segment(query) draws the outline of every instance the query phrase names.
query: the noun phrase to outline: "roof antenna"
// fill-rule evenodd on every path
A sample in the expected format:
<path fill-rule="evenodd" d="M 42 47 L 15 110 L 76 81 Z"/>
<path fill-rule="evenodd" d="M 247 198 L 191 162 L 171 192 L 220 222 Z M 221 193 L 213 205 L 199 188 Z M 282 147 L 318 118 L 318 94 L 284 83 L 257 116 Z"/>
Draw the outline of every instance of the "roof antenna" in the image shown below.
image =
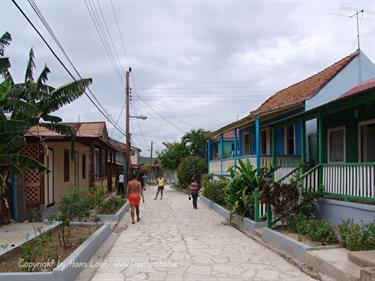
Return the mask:
<path fill-rule="evenodd" d="M 349 7 L 341 7 L 340 10 L 353 11 L 355 11 L 355 13 L 350 15 L 337 13 L 329 13 L 327 14 L 332 14 L 334 15 L 347 17 L 352 18 L 356 17 L 356 22 L 357 40 L 357 47 L 359 51 L 360 49 L 360 43 L 359 22 L 359 14 L 363 14 L 365 12 L 372 14 L 375 14 L 374 12 L 362 9 L 360 9 Z M 365 20 L 362 16 L 361 20 L 369 21 L 373 21 L 372 20 L 366 19 Z"/>

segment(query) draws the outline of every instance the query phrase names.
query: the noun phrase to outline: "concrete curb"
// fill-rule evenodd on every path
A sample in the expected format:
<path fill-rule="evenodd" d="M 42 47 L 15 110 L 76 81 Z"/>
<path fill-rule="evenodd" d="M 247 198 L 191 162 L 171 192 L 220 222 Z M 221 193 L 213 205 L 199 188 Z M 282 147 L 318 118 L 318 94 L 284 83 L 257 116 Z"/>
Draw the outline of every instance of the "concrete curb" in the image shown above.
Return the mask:
<path fill-rule="evenodd" d="M 204 203 L 210 208 L 222 216 L 232 224 L 233 224 L 241 230 L 247 231 L 251 231 L 252 232 L 259 228 L 266 226 L 266 222 L 256 222 L 251 220 L 251 219 L 234 214 L 231 218 L 230 213 L 230 212 L 221 206 L 209 199 L 203 196 L 200 196 L 200 200 Z"/>
<path fill-rule="evenodd" d="M 0 280 L 3 281 L 67 281 L 74 280 L 82 270 L 85 266 L 89 266 L 87 263 L 95 253 L 98 249 L 107 239 L 110 235 L 112 231 L 109 225 L 103 225 L 97 230 L 86 240 L 67 258 L 51 272 L 24 272 L 4 273 L 0 273 Z"/>
<path fill-rule="evenodd" d="M 107 223 L 111 223 L 115 222 L 116 224 L 122 219 L 125 214 L 129 209 L 130 205 L 129 207 L 128 201 L 126 202 L 125 202 L 123 206 L 118 210 L 116 214 L 97 214 L 97 218 L 99 218 L 102 222 Z"/>
<path fill-rule="evenodd" d="M 262 228 L 262 238 L 264 242 L 269 244 L 283 252 L 288 255 L 298 260 L 299 262 L 306 263 L 306 252 L 313 248 L 310 246 L 295 240 L 281 233 L 266 227 Z"/>
<path fill-rule="evenodd" d="M 46 226 L 44 226 L 41 233 L 39 234 L 35 234 L 34 232 L 30 233 L 29 237 L 27 240 L 26 238 L 13 244 L 14 246 L 9 245 L 9 246 L 4 249 L 0 249 L 0 256 L 15 249 L 21 245 L 29 241 L 34 238 L 39 236 L 44 233 L 54 228 L 60 224 L 60 222 L 54 222 L 50 223 L 46 223 Z"/>
<path fill-rule="evenodd" d="M 227 220 L 229 221 L 230 217 L 230 212 L 221 206 L 207 198 L 201 195 L 199 196 L 199 200 L 203 202 L 206 206 L 212 209 Z"/>

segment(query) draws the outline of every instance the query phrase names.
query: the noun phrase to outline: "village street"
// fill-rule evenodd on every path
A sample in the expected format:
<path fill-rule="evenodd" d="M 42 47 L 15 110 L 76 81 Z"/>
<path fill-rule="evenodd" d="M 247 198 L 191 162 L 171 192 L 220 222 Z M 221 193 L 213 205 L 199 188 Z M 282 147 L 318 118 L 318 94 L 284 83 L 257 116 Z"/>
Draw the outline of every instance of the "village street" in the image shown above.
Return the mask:
<path fill-rule="evenodd" d="M 223 224 L 224 219 L 212 210 L 207 208 L 203 203 L 198 202 L 198 210 L 193 209 L 187 195 L 167 187 L 163 200 L 153 200 L 155 188 L 150 186 L 145 194 L 145 203 L 141 205 L 141 222 L 134 225 L 131 224 L 129 213 L 123 218 L 128 226 L 121 234 L 94 277 L 92 281 L 143 280 L 169 280 L 173 281 L 186 280 L 225 280 L 229 281 L 240 280 L 278 280 L 293 281 L 314 280 L 275 253 L 256 242 L 231 226 Z"/>

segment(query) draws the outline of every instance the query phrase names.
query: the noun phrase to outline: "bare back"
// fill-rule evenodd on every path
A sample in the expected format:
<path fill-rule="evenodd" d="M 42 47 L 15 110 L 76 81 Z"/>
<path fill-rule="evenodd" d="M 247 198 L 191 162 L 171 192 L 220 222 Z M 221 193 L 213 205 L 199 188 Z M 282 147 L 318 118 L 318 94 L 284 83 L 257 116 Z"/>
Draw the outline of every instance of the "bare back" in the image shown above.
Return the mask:
<path fill-rule="evenodd" d="M 134 179 L 134 180 L 129 181 L 128 183 L 127 190 L 128 194 L 138 194 L 142 193 L 141 183 L 138 181 Z"/>

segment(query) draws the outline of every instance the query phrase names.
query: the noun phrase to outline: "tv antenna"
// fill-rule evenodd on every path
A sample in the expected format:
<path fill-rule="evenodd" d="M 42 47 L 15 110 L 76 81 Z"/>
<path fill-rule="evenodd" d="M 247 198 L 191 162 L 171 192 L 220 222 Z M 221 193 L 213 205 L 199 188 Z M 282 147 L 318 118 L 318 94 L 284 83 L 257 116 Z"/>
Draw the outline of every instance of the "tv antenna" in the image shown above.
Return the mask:
<path fill-rule="evenodd" d="M 360 35 L 359 30 L 360 26 L 359 19 L 359 15 L 362 14 L 361 21 L 363 20 L 368 21 L 372 21 L 372 20 L 364 18 L 363 19 L 363 15 L 366 11 L 366 13 L 373 14 L 375 15 L 375 12 L 370 11 L 362 9 L 360 9 L 349 7 L 341 7 L 340 10 L 342 10 L 354 12 L 354 14 L 349 14 L 331 13 L 327 13 L 330 14 L 338 16 L 343 16 L 349 18 L 355 18 L 356 20 L 357 41 L 357 43 L 358 51 L 360 48 Z"/>

